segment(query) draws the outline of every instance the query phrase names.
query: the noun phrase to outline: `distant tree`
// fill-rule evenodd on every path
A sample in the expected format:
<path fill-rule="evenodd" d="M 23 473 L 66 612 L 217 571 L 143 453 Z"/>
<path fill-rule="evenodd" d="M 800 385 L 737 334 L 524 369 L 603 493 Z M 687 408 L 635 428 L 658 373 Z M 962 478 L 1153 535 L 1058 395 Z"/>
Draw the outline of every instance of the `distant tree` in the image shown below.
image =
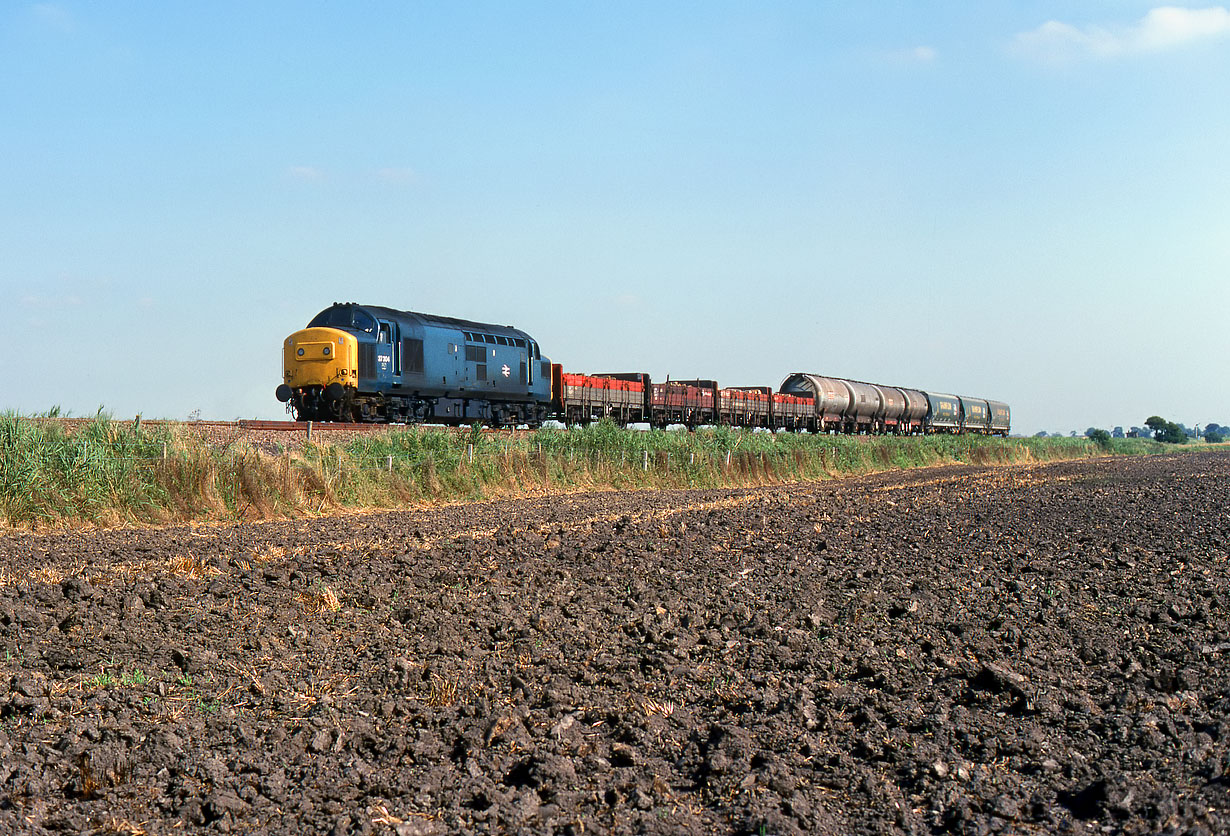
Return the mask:
<path fill-rule="evenodd" d="M 1075 430 L 1071 430 L 1069 435 L 1071 436 L 1069 437 L 1077 437 L 1077 433 Z"/>
<path fill-rule="evenodd" d="M 1165 443 L 1182 444 L 1187 441 L 1188 433 L 1179 425 L 1166 420 L 1160 416 L 1154 415 L 1147 419 L 1145 423 L 1148 428 L 1153 431 L 1154 440 Z"/>
<path fill-rule="evenodd" d="M 1103 448 L 1109 448 L 1111 441 L 1111 435 L 1107 430 L 1091 428 L 1086 434 L 1089 438 Z"/>
<path fill-rule="evenodd" d="M 1048 437 L 1048 433 L 1044 430 L 1036 433 L 1034 437 L 1043 438 Z"/>
<path fill-rule="evenodd" d="M 1087 438 L 1092 438 L 1093 435 L 1097 428 L 1090 426 L 1092 427 L 1087 428 L 1084 434 Z"/>
<path fill-rule="evenodd" d="M 1205 442 L 1217 444 L 1225 441 L 1230 433 L 1227 432 L 1228 428 L 1222 427 L 1219 425 L 1209 425 L 1217 428 L 1211 431 L 1207 426 L 1204 433 Z"/>
<path fill-rule="evenodd" d="M 1119 439 L 1125 438 L 1125 434 L 1122 426 L 1115 426 L 1112 431 L 1112 437 Z"/>
<path fill-rule="evenodd" d="M 1215 422 L 1211 422 L 1205 425 L 1204 433 L 1206 437 L 1211 433 L 1220 434 L 1225 434 L 1224 432 L 1227 428 Z"/>

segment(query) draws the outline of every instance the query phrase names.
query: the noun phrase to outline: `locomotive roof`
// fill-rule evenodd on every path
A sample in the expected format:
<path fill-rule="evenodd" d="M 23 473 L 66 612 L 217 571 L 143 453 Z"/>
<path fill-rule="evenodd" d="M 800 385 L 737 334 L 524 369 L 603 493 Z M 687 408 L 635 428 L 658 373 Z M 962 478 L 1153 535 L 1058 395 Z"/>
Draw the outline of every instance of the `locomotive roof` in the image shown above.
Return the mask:
<path fill-rule="evenodd" d="M 354 303 L 335 303 L 334 306 L 350 306 L 363 309 L 378 319 L 412 321 L 425 325 L 433 325 L 467 331 L 475 331 L 502 336 L 515 336 L 533 340 L 528 334 L 512 326 L 485 323 L 457 318 L 409 311 L 402 311 L 386 307 Z"/>

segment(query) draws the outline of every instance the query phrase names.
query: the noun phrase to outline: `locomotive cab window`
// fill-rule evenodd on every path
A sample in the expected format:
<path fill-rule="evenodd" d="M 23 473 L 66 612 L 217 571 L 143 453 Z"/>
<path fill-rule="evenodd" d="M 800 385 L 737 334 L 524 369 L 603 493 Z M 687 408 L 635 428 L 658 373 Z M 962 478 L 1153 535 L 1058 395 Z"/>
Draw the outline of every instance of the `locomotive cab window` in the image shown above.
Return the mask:
<path fill-rule="evenodd" d="M 309 322 L 308 327 L 329 327 L 360 330 L 369 333 L 376 333 L 376 320 L 365 311 L 352 305 L 335 305 L 321 312 Z"/>
<path fill-rule="evenodd" d="M 376 319 L 366 312 L 358 308 L 353 308 L 353 327 L 370 334 L 375 334 L 377 327 Z"/>

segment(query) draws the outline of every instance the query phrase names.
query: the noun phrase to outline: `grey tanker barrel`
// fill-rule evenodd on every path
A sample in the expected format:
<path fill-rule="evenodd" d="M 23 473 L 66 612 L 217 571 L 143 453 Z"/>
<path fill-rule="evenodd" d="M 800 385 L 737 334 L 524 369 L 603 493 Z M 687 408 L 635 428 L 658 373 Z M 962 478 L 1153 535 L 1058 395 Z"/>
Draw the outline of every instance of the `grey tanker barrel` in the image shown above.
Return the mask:
<path fill-rule="evenodd" d="M 794 373 L 787 377 L 778 389 L 780 393 L 812 398 L 814 402 L 815 416 L 821 421 L 838 421 L 844 416 L 850 404 L 850 391 L 840 380 L 806 373 Z"/>
<path fill-rule="evenodd" d="M 906 408 L 906 403 L 904 393 L 896 387 L 882 386 L 876 386 L 880 390 L 882 407 L 880 412 L 877 416 L 877 420 L 886 425 L 898 424 L 902 419 Z"/>
<path fill-rule="evenodd" d="M 846 420 L 857 425 L 873 423 L 882 409 L 882 393 L 875 385 L 843 379 L 841 382 L 850 390 L 851 396 L 850 405 L 845 415 Z"/>
<path fill-rule="evenodd" d="M 923 421 L 928 414 L 929 406 L 926 394 L 920 390 L 901 388 L 900 390 L 905 398 L 906 404 L 901 421 L 908 423 L 918 423 Z"/>

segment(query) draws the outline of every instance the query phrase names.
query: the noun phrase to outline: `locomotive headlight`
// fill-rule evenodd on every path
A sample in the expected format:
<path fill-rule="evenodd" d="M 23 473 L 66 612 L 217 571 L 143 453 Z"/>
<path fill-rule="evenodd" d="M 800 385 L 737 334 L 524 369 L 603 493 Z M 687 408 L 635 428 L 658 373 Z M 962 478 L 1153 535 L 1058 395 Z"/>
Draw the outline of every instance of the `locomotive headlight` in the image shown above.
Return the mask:
<path fill-rule="evenodd" d="M 329 356 L 331 353 L 331 346 L 326 346 L 323 348 L 323 352 L 324 356 Z"/>
<path fill-rule="evenodd" d="M 298 356 L 304 356 L 305 351 L 303 348 L 299 348 L 297 351 Z"/>

